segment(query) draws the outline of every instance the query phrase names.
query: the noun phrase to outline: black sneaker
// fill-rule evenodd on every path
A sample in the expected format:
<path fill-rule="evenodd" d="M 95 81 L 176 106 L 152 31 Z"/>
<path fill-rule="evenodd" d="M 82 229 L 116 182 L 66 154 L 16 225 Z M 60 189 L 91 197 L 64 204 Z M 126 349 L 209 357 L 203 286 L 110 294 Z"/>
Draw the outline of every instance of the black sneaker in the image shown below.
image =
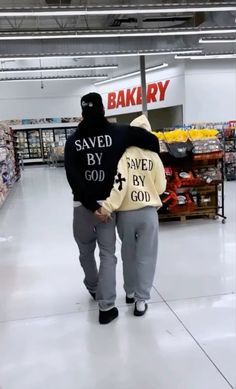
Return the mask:
<path fill-rule="evenodd" d="M 134 316 L 135 316 L 139 317 L 144 315 L 146 312 L 148 308 L 148 304 L 146 302 L 145 305 L 145 309 L 141 311 L 140 312 L 137 308 L 137 301 L 135 304 L 134 312 Z"/>
<path fill-rule="evenodd" d="M 93 299 L 94 300 L 96 301 L 96 293 L 94 292 L 89 291 L 89 292 Z"/>
<path fill-rule="evenodd" d="M 126 294 L 126 304 L 134 304 L 135 300 L 135 298 L 133 297 L 128 297 Z"/>
<path fill-rule="evenodd" d="M 109 323 L 118 317 L 119 313 L 118 309 L 115 307 L 107 311 L 99 311 L 99 323 L 102 324 L 107 324 Z"/>

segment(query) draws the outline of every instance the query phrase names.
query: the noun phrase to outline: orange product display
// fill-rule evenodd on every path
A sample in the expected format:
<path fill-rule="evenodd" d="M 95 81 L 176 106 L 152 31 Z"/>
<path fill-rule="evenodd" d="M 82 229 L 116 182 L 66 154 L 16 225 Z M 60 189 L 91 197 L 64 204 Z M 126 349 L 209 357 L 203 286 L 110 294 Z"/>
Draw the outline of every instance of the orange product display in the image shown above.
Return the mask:
<path fill-rule="evenodd" d="M 170 212 L 172 213 L 189 212 L 193 211 L 196 207 L 188 192 L 187 192 L 177 195 L 177 204 L 169 209 Z"/>

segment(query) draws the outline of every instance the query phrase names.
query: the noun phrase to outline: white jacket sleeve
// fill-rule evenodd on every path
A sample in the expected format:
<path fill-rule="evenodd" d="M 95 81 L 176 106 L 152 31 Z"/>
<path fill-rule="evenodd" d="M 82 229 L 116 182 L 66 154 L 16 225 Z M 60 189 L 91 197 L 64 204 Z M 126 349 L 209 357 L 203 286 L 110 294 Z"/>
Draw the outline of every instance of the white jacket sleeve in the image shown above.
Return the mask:
<path fill-rule="evenodd" d="M 156 153 L 155 157 L 156 161 L 156 169 L 155 184 L 158 194 L 161 195 L 166 189 L 167 182 L 166 179 L 164 167 L 162 162 L 159 156 Z"/>
<path fill-rule="evenodd" d="M 110 195 L 107 199 L 103 201 L 102 206 L 107 211 L 110 213 L 120 208 L 126 194 L 128 185 L 128 167 L 126 155 L 126 151 L 121 158 L 118 164 L 117 171 L 117 173 L 115 177 L 113 187 L 110 193 Z"/>

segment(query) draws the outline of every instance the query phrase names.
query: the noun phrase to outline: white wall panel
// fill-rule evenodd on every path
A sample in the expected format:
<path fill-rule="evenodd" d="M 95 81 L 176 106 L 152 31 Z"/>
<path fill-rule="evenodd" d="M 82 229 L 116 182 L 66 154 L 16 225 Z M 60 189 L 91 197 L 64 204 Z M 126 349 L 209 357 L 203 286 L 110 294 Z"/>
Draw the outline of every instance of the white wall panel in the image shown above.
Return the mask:
<path fill-rule="evenodd" d="M 217 122 L 226 121 L 236 118 L 236 69 L 235 62 L 218 60 L 212 60 L 207 62 L 205 61 L 192 61 L 186 65 L 185 78 L 185 95 L 184 118 L 184 123 L 203 122 Z"/>
<path fill-rule="evenodd" d="M 84 86 L 82 82 L 73 80 L 67 81 L 43 81 L 44 88 L 42 90 L 40 82 L 22 82 L 0 83 L 0 120 L 14 119 L 33 118 L 60 117 L 70 117 L 79 116 L 81 112 L 80 105 L 80 99 L 84 92 Z"/>

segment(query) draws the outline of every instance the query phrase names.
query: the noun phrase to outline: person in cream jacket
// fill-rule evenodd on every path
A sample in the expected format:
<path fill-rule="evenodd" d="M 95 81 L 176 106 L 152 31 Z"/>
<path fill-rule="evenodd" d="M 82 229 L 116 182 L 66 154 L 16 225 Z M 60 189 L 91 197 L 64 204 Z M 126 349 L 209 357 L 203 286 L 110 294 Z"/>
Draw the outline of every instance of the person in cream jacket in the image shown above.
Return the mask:
<path fill-rule="evenodd" d="M 122 247 L 121 251 L 123 263 L 124 287 L 126 294 L 126 303 L 135 303 L 134 316 L 143 316 L 148 308 L 146 300 L 150 299 L 150 293 L 154 276 L 157 258 L 158 236 L 158 219 L 157 210 L 162 204 L 159 196 L 166 190 L 166 181 L 164 167 L 157 153 L 135 147 L 130 147 L 124 153 L 119 162 L 113 188 L 109 197 L 102 204 L 102 213 L 108 215 L 117 210 L 119 211 L 117 215 L 117 226 L 119 235 L 122 242 Z M 148 131 L 151 131 L 151 125 L 144 114 L 132 121 L 131 126 L 138 126 L 144 128 Z"/>

